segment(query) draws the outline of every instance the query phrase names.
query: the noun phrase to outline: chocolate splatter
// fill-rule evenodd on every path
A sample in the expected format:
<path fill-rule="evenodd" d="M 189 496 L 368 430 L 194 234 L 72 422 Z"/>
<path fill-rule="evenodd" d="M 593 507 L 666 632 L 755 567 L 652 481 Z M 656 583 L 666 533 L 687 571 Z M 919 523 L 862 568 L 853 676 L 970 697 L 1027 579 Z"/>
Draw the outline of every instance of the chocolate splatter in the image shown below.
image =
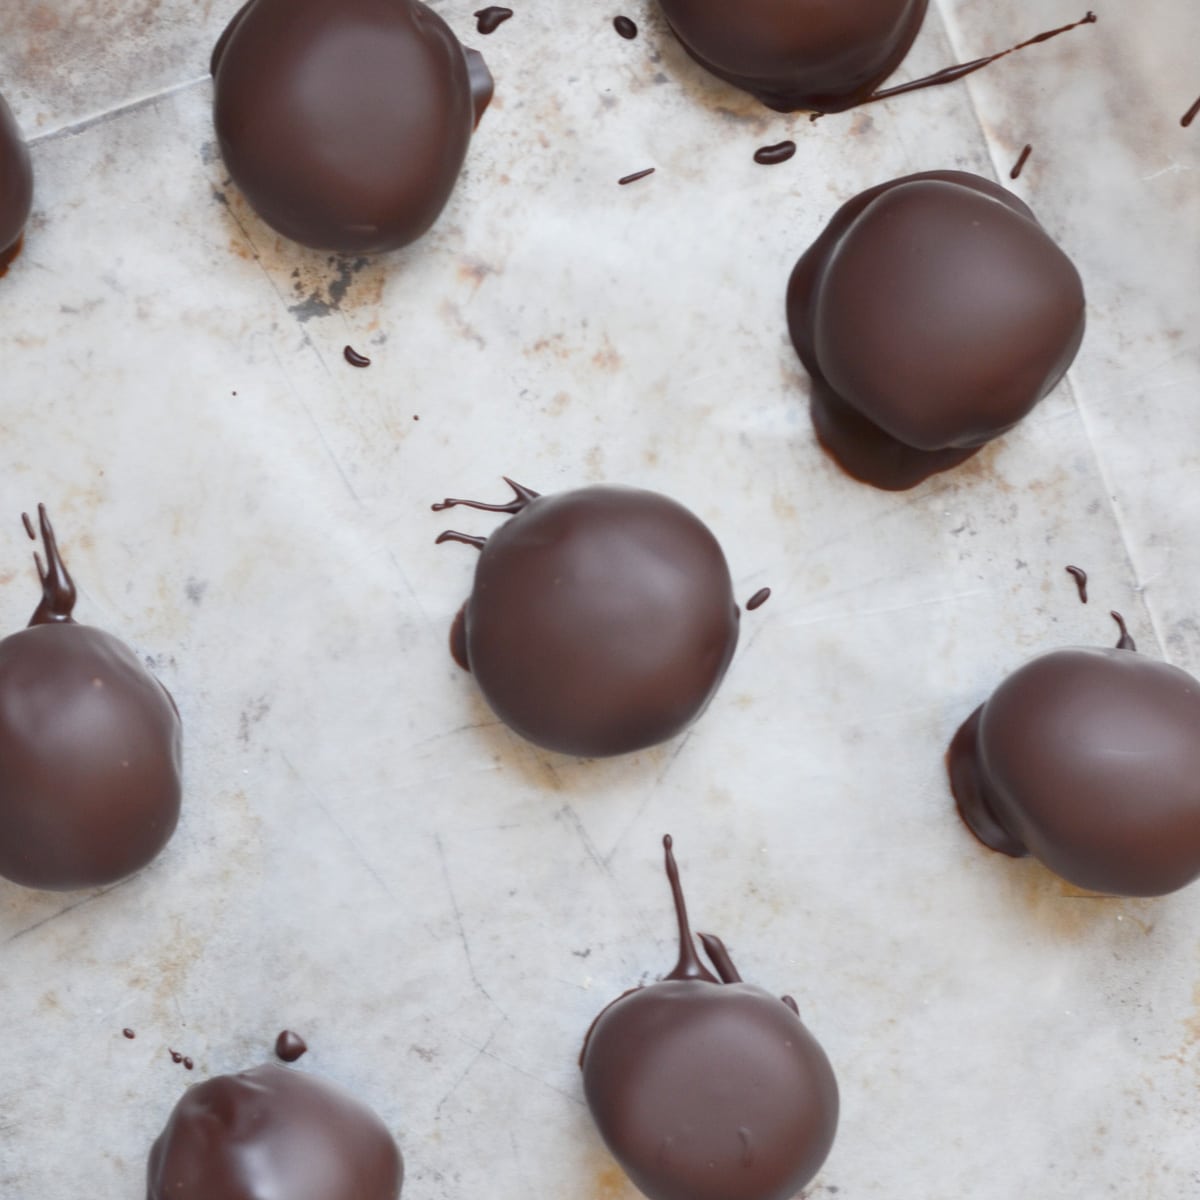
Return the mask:
<path fill-rule="evenodd" d="M 746 603 L 745 607 L 747 611 L 753 611 L 762 606 L 771 596 L 771 587 L 763 587 L 756 592 Z"/>
<path fill-rule="evenodd" d="M 1016 180 L 1020 175 L 1032 151 L 1032 144 L 1026 144 L 1023 148 L 1016 162 L 1010 171 L 1009 175 L 1010 179 Z"/>
<path fill-rule="evenodd" d="M 473 14 L 477 19 L 476 29 L 480 34 L 489 35 L 495 31 L 498 27 L 514 15 L 513 10 L 503 7 L 491 6 L 478 11 Z"/>
<path fill-rule="evenodd" d="M 1087 572 L 1078 566 L 1068 565 L 1065 569 L 1074 579 L 1078 592 L 1080 601 L 1084 604 L 1088 604 L 1088 598 L 1087 587 L 1088 579 Z"/>
<path fill-rule="evenodd" d="M 786 161 L 793 157 L 796 152 L 796 145 L 794 141 L 785 140 L 778 143 L 762 147 L 755 152 L 754 157 L 755 162 L 762 165 L 775 165 Z"/>
<path fill-rule="evenodd" d="M 613 26 L 617 33 L 623 38 L 627 40 L 631 40 L 637 37 L 638 32 L 638 28 L 635 22 L 627 16 L 620 15 L 613 19 Z"/>
<path fill-rule="evenodd" d="M 358 352 L 349 345 L 345 345 L 343 353 L 346 362 L 355 367 L 360 368 L 365 368 L 371 366 L 371 359 Z"/>
<path fill-rule="evenodd" d="M 626 185 L 646 177 L 654 173 L 656 168 L 650 167 L 623 177 L 618 180 L 619 185 Z"/>
<path fill-rule="evenodd" d="M 275 1053 L 282 1061 L 290 1063 L 296 1061 L 306 1053 L 308 1048 L 303 1038 L 292 1030 L 282 1030 L 275 1041 Z"/>
<path fill-rule="evenodd" d="M 1131 651 L 1136 651 L 1137 647 L 1135 641 L 1129 633 L 1123 615 L 1115 610 L 1111 610 L 1110 615 L 1117 624 L 1120 631 L 1120 637 L 1115 649 Z"/>

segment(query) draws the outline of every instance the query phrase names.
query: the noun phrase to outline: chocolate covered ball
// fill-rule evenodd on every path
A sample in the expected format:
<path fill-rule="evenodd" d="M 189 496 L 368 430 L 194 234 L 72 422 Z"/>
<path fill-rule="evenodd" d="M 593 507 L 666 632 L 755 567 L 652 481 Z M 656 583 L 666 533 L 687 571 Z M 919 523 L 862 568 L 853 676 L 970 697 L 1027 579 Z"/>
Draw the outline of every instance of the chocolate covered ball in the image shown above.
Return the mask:
<path fill-rule="evenodd" d="M 127 645 L 104 631 L 73 622 L 75 588 L 59 555 L 52 528 L 43 507 L 39 512 L 47 562 L 38 564 L 45 594 L 28 628 L 0 640 L 0 875 L 19 884 L 43 889 L 64 890 L 112 884 L 145 866 L 159 853 L 175 829 L 180 812 L 181 730 L 179 715 L 166 689 L 148 672 Z"/>
<path fill-rule="evenodd" d="M 651 1200 L 791 1200 L 817 1173 L 833 1145 L 840 1101 L 835 1077 L 825 1053 L 801 1021 L 790 998 L 779 999 L 741 980 L 724 945 L 714 935 L 699 935 L 720 979 L 702 965 L 692 941 L 669 836 L 663 841 L 680 933 L 680 960 L 664 981 L 626 993 L 602 1011 L 589 1032 L 581 1056 L 585 1099 L 605 1143 L 637 1187 Z"/>
<path fill-rule="evenodd" d="M 771 108 L 786 112 L 802 108 L 835 113 L 861 102 L 902 62 L 919 30 L 928 6 L 925 0 L 741 0 L 659 0 L 668 22 L 687 52 L 709 72 L 750 93 Z"/>
<path fill-rule="evenodd" d="M 1200 682 L 1181 669 L 1125 649 L 1071 648 L 1044 654 L 1012 673 L 959 729 L 946 756 L 951 785 L 961 817 L 984 845 L 1015 857 L 1032 854 L 1058 875 L 1079 887 L 1115 895 L 1156 896 L 1182 888 L 1200 875 Z"/>
<path fill-rule="evenodd" d="M 303 1073 L 270 1063 L 238 1074 L 213 1077 L 186 1090 L 148 1156 L 147 1200 L 397 1200 L 401 1190 L 404 1163 L 388 1128 L 374 1112 L 342 1089 Z"/>
<path fill-rule="evenodd" d="M 0 275 L 4 271 L 20 249 L 22 234 L 31 209 L 33 189 L 32 168 L 29 152 L 9 107 L 0 94 Z"/>
<path fill-rule="evenodd" d="M 464 50 L 442 18 L 417 0 L 250 0 L 228 26 L 214 50 L 215 124 L 225 164 L 257 213 L 280 234 L 310 247 L 351 253 L 387 251 L 412 243 L 431 227 L 447 201 L 462 167 L 474 126 L 491 96 L 492 80 L 477 52 Z"/>
<path fill-rule="evenodd" d="M 472 591 L 465 608 L 461 651 L 488 704 L 509 727 L 539 746 L 577 756 L 610 756 L 643 749 L 677 735 L 703 712 L 726 672 L 737 642 L 740 615 L 723 551 L 707 526 L 682 505 L 658 493 L 620 486 L 591 486 L 546 497 L 514 485 L 518 500 L 500 507 L 449 499 L 435 509 L 460 504 L 513 513 L 513 517 L 486 540 L 465 538 L 482 547 Z"/>
<path fill-rule="evenodd" d="M 1057 384 L 1072 362 L 1084 334 L 1085 304 L 1081 280 L 1073 265 L 1020 200 L 993 182 L 963 172 L 941 171 L 908 176 L 868 190 L 842 206 L 793 270 L 787 293 L 787 317 L 792 340 L 812 380 L 811 417 L 821 443 L 850 475 L 884 489 L 902 490 L 961 462 L 1018 422 Z"/>

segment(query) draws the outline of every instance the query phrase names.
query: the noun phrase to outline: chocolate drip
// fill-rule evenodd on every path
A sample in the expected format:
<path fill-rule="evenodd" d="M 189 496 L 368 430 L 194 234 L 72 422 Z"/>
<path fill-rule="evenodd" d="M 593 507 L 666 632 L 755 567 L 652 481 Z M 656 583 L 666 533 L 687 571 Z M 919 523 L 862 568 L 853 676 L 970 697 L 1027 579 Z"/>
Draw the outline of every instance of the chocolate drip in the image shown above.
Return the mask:
<path fill-rule="evenodd" d="M 796 152 L 796 143 L 791 140 L 785 140 L 778 143 L 762 147 L 756 151 L 753 157 L 755 162 L 762 165 L 774 165 L 782 163 L 792 158 Z"/>
<path fill-rule="evenodd" d="M 498 6 L 491 6 L 473 13 L 477 20 L 476 29 L 481 35 L 490 35 L 503 23 L 508 20 L 514 15 L 513 10 Z"/>
<path fill-rule="evenodd" d="M 494 96 L 494 80 L 481 53 L 473 49 L 464 48 L 467 61 L 469 84 L 471 92 L 474 115 L 474 123 L 476 128 Z"/>
<path fill-rule="evenodd" d="M 468 534 L 453 530 L 446 530 L 435 539 L 435 544 L 442 544 L 452 542 L 468 545 L 481 551 L 486 544 L 487 539 L 481 536 Z"/>
<path fill-rule="evenodd" d="M 46 557 L 45 564 L 36 552 L 34 557 L 43 592 L 42 598 L 29 621 L 29 626 L 60 623 L 73 623 L 73 611 L 77 597 L 76 588 L 59 552 L 55 535 L 44 504 L 39 504 L 38 509 L 40 530 Z M 31 529 L 31 522 L 27 513 L 22 513 L 22 520 L 28 534 Z"/>
<path fill-rule="evenodd" d="M 763 605 L 771 596 L 771 587 L 764 587 L 760 589 L 747 601 L 745 606 L 748 611 L 754 611 Z"/>
<path fill-rule="evenodd" d="M 623 38 L 627 40 L 631 40 L 637 37 L 638 32 L 638 28 L 635 22 L 627 16 L 619 15 L 613 19 L 613 26 L 617 33 Z"/>
<path fill-rule="evenodd" d="M 514 499 L 504 504 L 494 504 L 466 499 L 448 498 L 431 506 L 432 511 L 442 511 L 455 507 L 469 507 L 477 510 L 515 515 L 523 510 L 529 503 L 538 498 L 540 494 L 517 483 L 508 477 L 502 477 L 515 494 Z"/>
<path fill-rule="evenodd" d="M 282 1030 L 275 1041 L 275 1053 L 282 1061 L 290 1063 L 295 1062 L 306 1053 L 308 1048 L 306 1043 L 300 1035 L 291 1030 Z"/>
<path fill-rule="evenodd" d="M 1044 32 L 1002 51 L 960 64 L 951 66 L 924 77 L 874 92 L 854 107 L 877 102 L 904 93 L 940 86 L 954 82 L 978 71 L 999 60 L 1025 48 L 1042 43 L 1084 25 L 1097 23 L 1096 13 L 1089 11 L 1083 18 L 1070 24 Z"/>
<path fill-rule="evenodd" d="M 656 168 L 651 167 L 630 174 L 620 178 L 617 183 L 623 186 L 639 180 L 655 173 Z"/>
<path fill-rule="evenodd" d="M 1190 126 L 1200 111 L 1200 98 L 1198 98 L 1187 111 L 1180 120 L 1180 125 L 1185 128 Z"/>
<path fill-rule="evenodd" d="M 1120 650 L 1137 651 L 1136 643 L 1129 633 L 1123 615 L 1115 610 L 1111 610 L 1110 615 L 1117 624 L 1120 632 L 1120 638 L 1115 648 Z"/>
<path fill-rule="evenodd" d="M 702 964 L 693 941 L 677 865 L 673 853 L 673 838 L 665 834 L 663 841 L 666 871 L 672 893 L 678 927 L 680 948 L 676 966 L 663 978 L 669 980 L 702 980 L 716 984 L 719 980 Z"/>
<path fill-rule="evenodd" d="M 1010 171 L 1009 175 L 1010 179 L 1014 180 L 1018 179 L 1032 151 L 1032 144 L 1026 144 L 1023 148 L 1016 162 Z"/>
<path fill-rule="evenodd" d="M 799 1011 L 797 1003 L 791 995 L 783 995 L 781 998 L 782 1003 L 786 1006 L 791 1009 L 793 1013 L 799 1016 Z"/>
<path fill-rule="evenodd" d="M 1087 572 L 1078 566 L 1068 565 L 1065 569 L 1073 578 L 1075 582 L 1081 603 L 1088 604 L 1088 596 L 1087 587 L 1088 579 Z"/>
<path fill-rule="evenodd" d="M 723 983 L 729 984 L 742 982 L 741 976 L 736 969 L 722 940 L 717 935 L 701 933 L 698 936 Z"/>
<path fill-rule="evenodd" d="M 344 347 L 343 355 L 347 363 L 358 368 L 365 368 L 371 366 L 371 359 L 358 352 L 349 344 Z"/>

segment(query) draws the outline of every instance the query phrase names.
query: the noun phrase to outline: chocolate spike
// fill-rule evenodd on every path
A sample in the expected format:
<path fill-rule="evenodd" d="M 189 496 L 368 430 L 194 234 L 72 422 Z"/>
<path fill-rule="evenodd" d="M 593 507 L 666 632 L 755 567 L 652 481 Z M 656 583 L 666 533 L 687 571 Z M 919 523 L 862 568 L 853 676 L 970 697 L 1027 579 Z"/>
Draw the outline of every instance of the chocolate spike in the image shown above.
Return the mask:
<path fill-rule="evenodd" d="M 481 551 L 486 544 L 487 538 L 475 535 L 471 535 L 452 530 L 446 530 L 435 539 L 435 544 L 441 544 L 452 541 L 471 546 Z"/>
<path fill-rule="evenodd" d="M 433 511 L 442 511 L 459 505 L 485 511 L 512 514 L 518 514 L 531 502 L 539 497 L 539 493 L 518 484 L 508 477 L 502 477 L 515 494 L 515 498 L 506 504 L 498 505 L 464 499 L 448 498 L 431 506 Z"/>
<path fill-rule="evenodd" d="M 799 1011 L 797 1003 L 793 997 L 789 995 L 785 995 L 781 997 L 782 1002 L 798 1016 L 799 1016 Z"/>
<path fill-rule="evenodd" d="M 698 936 L 723 983 L 729 984 L 742 982 L 741 976 L 732 962 L 730 955 L 722 940 L 716 935 L 699 933 Z"/>
<path fill-rule="evenodd" d="M 669 980 L 697 979 L 717 983 L 717 978 L 702 964 L 693 942 L 677 866 L 673 853 L 673 838 L 668 834 L 663 837 L 666 871 L 672 892 L 679 930 L 680 952 L 676 967 L 663 978 Z"/>
<path fill-rule="evenodd" d="M 46 556 L 46 564 L 35 551 L 34 557 L 43 591 L 43 595 L 29 622 L 30 626 L 55 623 L 73 623 L 72 613 L 77 597 L 75 585 L 61 558 L 57 545 L 55 535 L 44 504 L 39 504 L 38 509 L 41 536 Z M 31 522 L 27 514 L 22 513 L 22 517 L 26 530 L 30 532 Z"/>

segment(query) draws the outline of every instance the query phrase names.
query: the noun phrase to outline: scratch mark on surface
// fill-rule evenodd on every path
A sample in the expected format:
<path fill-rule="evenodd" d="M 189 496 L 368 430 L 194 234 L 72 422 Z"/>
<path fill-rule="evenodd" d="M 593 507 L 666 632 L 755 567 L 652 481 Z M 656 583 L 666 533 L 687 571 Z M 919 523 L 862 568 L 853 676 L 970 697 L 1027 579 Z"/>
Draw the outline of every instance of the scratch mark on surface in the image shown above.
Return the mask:
<path fill-rule="evenodd" d="M 442 873 L 457 929 L 464 953 L 470 978 L 481 994 L 507 1019 L 506 1015 L 482 983 L 476 971 L 462 914 L 450 877 L 443 841 L 439 833 L 434 833 L 434 840 L 438 854 Z"/>
<path fill-rule="evenodd" d="M 16 932 L 5 939 L 4 945 L 12 943 L 39 929 L 65 915 L 89 904 L 130 881 L 126 879 L 108 886 L 93 894 L 80 899 Z"/>

